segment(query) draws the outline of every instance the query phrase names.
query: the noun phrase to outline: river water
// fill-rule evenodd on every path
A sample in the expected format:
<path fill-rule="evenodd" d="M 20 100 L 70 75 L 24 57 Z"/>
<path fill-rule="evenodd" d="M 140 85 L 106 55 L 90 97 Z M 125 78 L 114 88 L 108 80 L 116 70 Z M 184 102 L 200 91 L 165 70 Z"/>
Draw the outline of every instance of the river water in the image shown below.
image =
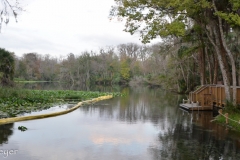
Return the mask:
<path fill-rule="evenodd" d="M 214 116 L 212 112 L 187 112 L 179 108 L 179 103 L 183 100 L 181 96 L 158 89 L 152 89 L 145 87 L 135 87 L 133 88 L 124 88 L 120 90 L 125 96 L 99 102 L 93 105 L 80 107 L 80 108 L 68 114 L 56 117 L 14 123 L 0 126 L 0 159 L 19 160 L 159 160 L 188 160 L 229 159 L 234 160 L 240 159 L 240 134 L 229 130 L 219 125 L 210 122 Z M 19 131 L 17 126 L 24 126 L 29 129 L 24 132 Z"/>

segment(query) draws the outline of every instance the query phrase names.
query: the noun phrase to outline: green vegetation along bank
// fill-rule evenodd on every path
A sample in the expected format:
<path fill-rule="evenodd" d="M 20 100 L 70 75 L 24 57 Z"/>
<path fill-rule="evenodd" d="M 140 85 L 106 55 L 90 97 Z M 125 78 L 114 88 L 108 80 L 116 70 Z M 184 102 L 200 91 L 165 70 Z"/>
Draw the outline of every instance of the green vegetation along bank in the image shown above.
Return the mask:
<path fill-rule="evenodd" d="M 47 109 L 55 105 L 60 104 L 66 103 L 66 101 L 73 101 L 78 102 L 107 95 L 111 95 L 115 96 L 119 94 L 120 93 L 108 93 L 79 91 L 63 90 L 53 90 L 55 91 L 47 90 L 33 90 L 19 89 L 21 90 L 10 88 L 1 88 L 0 93 L 0 118 L 15 117 L 22 114 L 26 113 L 30 113 L 35 111 L 39 111 Z"/>
<path fill-rule="evenodd" d="M 230 107 L 226 107 L 215 119 L 216 122 L 227 127 L 228 128 L 232 130 L 234 130 L 238 132 L 240 132 L 240 110 L 235 107 L 231 106 Z M 226 122 L 226 117 L 228 117 L 228 119 Z"/>
<path fill-rule="evenodd" d="M 226 101 L 226 106 L 222 109 L 218 111 L 219 115 L 214 119 L 215 122 L 221 125 L 225 126 L 230 129 L 235 131 L 240 132 L 240 110 L 239 105 L 234 105 L 233 103 Z"/>

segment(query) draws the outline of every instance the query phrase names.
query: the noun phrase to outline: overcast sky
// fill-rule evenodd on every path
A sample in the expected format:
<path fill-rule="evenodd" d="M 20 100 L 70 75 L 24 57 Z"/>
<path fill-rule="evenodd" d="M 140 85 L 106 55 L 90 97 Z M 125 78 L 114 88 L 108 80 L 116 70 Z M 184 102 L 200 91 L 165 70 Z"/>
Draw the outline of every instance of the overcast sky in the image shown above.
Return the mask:
<path fill-rule="evenodd" d="M 118 22 L 116 21 L 118 20 L 110 21 L 108 17 L 112 5 L 114 5 L 114 0 L 24 0 L 25 2 L 23 6 L 26 11 L 20 14 L 18 18 L 18 23 L 16 23 L 14 18 L 11 18 L 7 26 L 3 25 L 0 35 L 0 47 L 15 53 L 18 57 L 25 53 L 35 52 L 41 54 L 50 54 L 54 56 L 64 56 L 70 53 L 79 54 L 84 51 L 89 50 L 98 51 L 100 47 L 110 46 L 114 46 L 118 44 L 131 42 L 140 44 L 139 35 L 131 35 L 123 31 L 124 27 L 124 23 Z"/>

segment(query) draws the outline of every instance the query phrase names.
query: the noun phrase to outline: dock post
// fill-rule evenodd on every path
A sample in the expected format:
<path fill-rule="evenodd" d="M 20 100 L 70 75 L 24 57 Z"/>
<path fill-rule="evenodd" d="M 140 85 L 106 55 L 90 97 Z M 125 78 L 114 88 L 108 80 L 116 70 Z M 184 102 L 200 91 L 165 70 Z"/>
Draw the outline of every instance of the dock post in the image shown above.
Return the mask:
<path fill-rule="evenodd" d="M 222 109 L 219 109 L 219 114 L 222 114 Z"/>
<path fill-rule="evenodd" d="M 199 112 L 199 102 L 197 100 L 196 105 L 198 109 Z"/>
<path fill-rule="evenodd" d="M 225 114 L 226 120 L 226 124 L 228 124 L 228 113 Z"/>

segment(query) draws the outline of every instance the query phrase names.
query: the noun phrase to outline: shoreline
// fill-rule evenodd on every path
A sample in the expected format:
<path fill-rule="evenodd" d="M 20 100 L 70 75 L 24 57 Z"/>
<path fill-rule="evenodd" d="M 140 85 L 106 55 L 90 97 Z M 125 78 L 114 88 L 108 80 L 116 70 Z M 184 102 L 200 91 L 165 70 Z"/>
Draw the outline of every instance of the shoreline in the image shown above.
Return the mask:
<path fill-rule="evenodd" d="M 16 122 L 23 121 L 38 119 L 46 118 L 51 117 L 53 117 L 61 115 L 66 114 L 75 110 L 81 106 L 87 103 L 93 103 L 103 100 L 105 100 L 113 98 L 113 95 L 108 95 L 106 96 L 102 96 L 95 98 L 93 98 L 93 99 L 80 102 L 78 104 L 71 108 L 67 110 L 63 111 L 56 112 L 52 113 L 37 115 L 28 116 L 18 117 L 6 118 L 0 119 L 0 125 L 5 124 Z"/>

